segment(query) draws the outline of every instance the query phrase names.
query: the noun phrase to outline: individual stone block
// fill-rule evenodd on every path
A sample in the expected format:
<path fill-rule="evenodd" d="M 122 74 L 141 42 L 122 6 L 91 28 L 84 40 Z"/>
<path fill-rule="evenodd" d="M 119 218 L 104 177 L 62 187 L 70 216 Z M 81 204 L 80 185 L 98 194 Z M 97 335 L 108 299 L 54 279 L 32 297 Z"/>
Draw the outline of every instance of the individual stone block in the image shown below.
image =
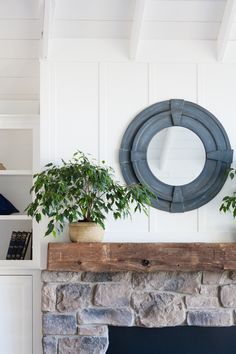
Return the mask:
<path fill-rule="evenodd" d="M 160 289 L 161 290 L 187 294 L 192 294 L 199 293 L 200 289 L 202 273 L 200 272 L 174 272 L 170 278 L 171 279 L 167 279 L 163 285 Z"/>
<path fill-rule="evenodd" d="M 79 337 L 75 338 L 63 338 L 59 339 L 59 354 L 76 354 L 74 353 L 83 354 L 105 354 L 107 350 L 108 346 L 108 339 L 105 337 Z"/>
<path fill-rule="evenodd" d="M 41 301 L 42 310 L 43 312 L 48 311 L 55 311 L 56 301 L 56 285 L 54 284 L 44 284 L 42 287 L 42 291 L 41 296 L 42 294 Z"/>
<path fill-rule="evenodd" d="M 230 283 L 236 283 L 236 271 L 229 271 L 228 273 L 228 277 L 230 281 Z"/>
<path fill-rule="evenodd" d="M 41 278 L 42 282 L 51 283 L 76 282 L 80 281 L 81 277 L 81 273 L 77 272 L 56 272 L 43 270 L 41 274 Z"/>
<path fill-rule="evenodd" d="M 148 293 L 137 293 L 133 295 L 133 306 L 137 314 L 137 320 L 136 324 L 147 327 L 157 327 L 174 326 L 181 325 L 184 323 L 186 315 L 184 305 L 181 297 L 177 295 L 166 293 L 157 293 L 152 292 Z"/>
<path fill-rule="evenodd" d="M 45 313 L 43 316 L 43 334 L 48 335 L 60 335 L 65 334 L 63 335 L 70 334 L 76 334 L 77 332 L 77 326 L 76 319 L 75 315 L 65 315 L 57 314 Z"/>
<path fill-rule="evenodd" d="M 220 327 L 227 326 L 231 326 L 233 323 L 232 315 L 231 312 L 223 310 L 216 310 L 218 311 L 208 310 L 210 311 L 204 310 L 206 311 L 192 311 L 188 312 L 187 319 L 187 321 L 188 325 L 193 326 Z"/>
<path fill-rule="evenodd" d="M 208 308 L 206 309 L 216 308 L 220 306 L 219 301 L 217 297 L 213 297 L 198 295 L 195 295 L 191 296 L 186 296 L 186 304 L 187 308 L 202 308 L 200 309 Z"/>
<path fill-rule="evenodd" d="M 94 299 L 93 301 L 96 306 L 118 307 L 127 306 L 129 305 L 130 301 L 131 291 L 129 287 L 126 283 L 107 283 L 103 284 L 100 284 L 96 286 L 94 295 Z"/>
<path fill-rule="evenodd" d="M 133 323 L 133 314 L 130 309 L 126 308 L 88 308 L 82 310 L 78 312 L 78 323 L 81 324 L 102 324 L 118 326 L 131 326 Z"/>
<path fill-rule="evenodd" d="M 236 307 L 236 285 L 232 284 L 230 285 L 226 285 L 221 287 L 220 296 L 221 301 L 223 306 L 226 307 Z"/>
<path fill-rule="evenodd" d="M 108 336 L 108 327 L 105 325 L 84 325 L 78 327 L 78 334 L 82 336 L 101 336 L 105 337 Z"/>
<path fill-rule="evenodd" d="M 75 283 L 71 283 L 69 284 L 61 285 L 57 287 L 57 300 L 56 307 L 58 311 L 63 312 L 68 312 L 76 310 L 82 307 L 86 307 L 91 303 L 92 293 L 92 289 L 90 285 L 89 284 Z"/>
<path fill-rule="evenodd" d="M 142 273 L 134 272 L 132 275 L 132 284 L 134 289 L 135 287 L 135 290 L 144 290 L 142 289 L 149 290 L 159 290 L 162 288 L 166 281 L 170 280 L 173 274 L 173 272 L 160 272 L 146 273 Z"/>
<path fill-rule="evenodd" d="M 46 336 L 44 337 L 43 338 L 43 353 L 46 354 L 57 354 L 57 338 L 52 336 Z"/>
<path fill-rule="evenodd" d="M 83 272 L 81 276 L 81 280 L 85 282 L 89 282 L 93 283 L 102 282 L 125 282 L 130 281 L 131 275 L 131 273 L 129 272 L 107 272 L 99 273 L 87 272 Z"/>
<path fill-rule="evenodd" d="M 212 272 L 208 271 L 204 271 L 203 274 L 203 281 L 202 279 L 203 284 L 210 285 L 219 285 L 226 284 L 230 282 L 228 276 L 228 272 L 224 271 Z"/>
<path fill-rule="evenodd" d="M 214 285 L 201 285 L 200 294 L 208 296 L 217 297 L 218 297 L 219 291 L 219 287 Z"/>

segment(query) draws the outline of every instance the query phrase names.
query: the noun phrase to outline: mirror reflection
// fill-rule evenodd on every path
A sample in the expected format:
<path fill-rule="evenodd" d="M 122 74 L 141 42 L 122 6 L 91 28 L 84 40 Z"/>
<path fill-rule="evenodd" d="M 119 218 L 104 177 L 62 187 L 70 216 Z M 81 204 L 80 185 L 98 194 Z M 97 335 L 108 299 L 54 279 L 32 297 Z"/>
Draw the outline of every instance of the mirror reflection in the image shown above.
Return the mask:
<path fill-rule="evenodd" d="M 186 184 L 191 182 L 200 174 L 203 169 L 206 157 L 205 150 L 202 142 L 198 136 L 190 130 L 182 127 L 171 127 L 164 129 L 153 137 L 148 147 L 147 156 L 148 164 L 152 172 L 158 179 L 167 184 L 177 186 Z"/>

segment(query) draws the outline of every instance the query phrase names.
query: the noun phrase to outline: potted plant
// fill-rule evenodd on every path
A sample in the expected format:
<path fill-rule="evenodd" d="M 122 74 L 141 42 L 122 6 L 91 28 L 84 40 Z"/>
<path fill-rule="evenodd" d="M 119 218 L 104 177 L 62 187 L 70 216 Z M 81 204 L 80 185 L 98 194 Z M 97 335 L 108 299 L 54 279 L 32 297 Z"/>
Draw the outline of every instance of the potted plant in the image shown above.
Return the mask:
<path fill-rule="evenodd" d="M 225 213 L 229 212 L 232 213 L 234 218 L 236 217 L 236 192 L 232 192 L 234 193 L 231 195 L 226 196 L 223 198 L 222 203 L 220 207 L 220 211 L 222 211 Z M 231 167 L 228 174 L 229 178 L 234 179 L 236 176 L 236 170 L 232 168 Z"/>
<path fill-rule="evenodd" d="M 123 186 L 114 180 L 114 172 L 112 168 L 105 165 L 104 162 L 100 165 L 93 159 L 88 158 L 85 154 L 79 151 L 74 154 L 72 159 L 68 162 L 63 161 L 60 166 L 50 162 L 41 173 L 34 175 L 34 183 L 31 191 L 34 195 L 34 200 L 29 205 L 26 210 L 29 216 L 35 217 L 36 221 L 40 222 L 43 216 L 49 217 L 49 221 L 47 227 L 46 236 L 52 233 L 54 237 L 64 229 L 65 225 L 69 223 L 69 235 L 72 241 L 77 242 L 85 242 L 101 241 L 104 233 L 106 215 L 112 212 L 114 219 L 130 216 L 132 211 L 136 211 L 148 213 L 148 208 L 151 204 L 150 198 L 154 196 L 145 186 L 137 185 Z"/>

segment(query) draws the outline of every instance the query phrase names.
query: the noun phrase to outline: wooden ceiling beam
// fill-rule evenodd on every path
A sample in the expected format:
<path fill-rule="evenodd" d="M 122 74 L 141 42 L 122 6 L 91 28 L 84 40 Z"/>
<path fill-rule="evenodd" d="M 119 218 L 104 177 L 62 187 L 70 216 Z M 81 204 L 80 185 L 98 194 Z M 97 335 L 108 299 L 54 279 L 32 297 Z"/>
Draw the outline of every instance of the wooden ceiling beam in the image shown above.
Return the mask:
<path fill-rule="evenodd" d="M 236 13 L 236 0 L 227 0 L 225 7 L 224 13 L 218 36 L 217 43 L 217 57 L 218 61 L 223 61 L 230 38 L 231 32 Z"/>
<path fill-rule="evenodd" d="M 130 43 L 130 57 L 131 59 L 135 59 L 137 55 L 141 38 L 142 32 L 142 28 L 144 20 L 145 7 L 146 7 L 147 0 L 136 0 L 135 8 L 134 13 L 133 22 L 131 30 Z"/>

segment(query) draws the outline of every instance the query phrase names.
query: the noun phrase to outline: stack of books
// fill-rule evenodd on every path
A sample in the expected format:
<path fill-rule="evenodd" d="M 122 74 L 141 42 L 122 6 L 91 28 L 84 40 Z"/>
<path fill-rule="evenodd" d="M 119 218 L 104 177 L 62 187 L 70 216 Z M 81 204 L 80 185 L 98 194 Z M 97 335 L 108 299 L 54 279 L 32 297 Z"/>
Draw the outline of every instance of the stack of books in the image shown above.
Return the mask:
<path fill-rule="evenodd" d="M 13 231 L 11 237 L 7 254 L 6 259 L 9 260 L 24 260 L 29 253 L 29 257 L 26 258 L 28 259 L 32 259 L 32 232 L 20 231 Z"/>

